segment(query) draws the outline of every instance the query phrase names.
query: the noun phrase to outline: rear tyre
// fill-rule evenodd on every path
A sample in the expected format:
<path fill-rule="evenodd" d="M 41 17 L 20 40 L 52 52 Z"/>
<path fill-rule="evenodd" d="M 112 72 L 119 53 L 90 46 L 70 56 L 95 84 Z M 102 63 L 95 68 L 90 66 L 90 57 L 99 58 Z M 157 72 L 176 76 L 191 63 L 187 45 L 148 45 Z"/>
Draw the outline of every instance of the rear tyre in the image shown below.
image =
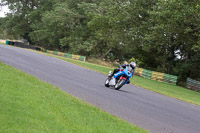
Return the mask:
<path fill-rule="evenodd" d="M 106 86 L 104 87 L 109 87 L 109 82 L 110 82 L 109 78 L 107 78 L 104 85 Z"/>
<path fill-rule="evenodd" d="M 122 79 L 118 81 L 115 86 L 115 89 L 118 90 L 125 84 L 125 80 L 123 79 Z"/>

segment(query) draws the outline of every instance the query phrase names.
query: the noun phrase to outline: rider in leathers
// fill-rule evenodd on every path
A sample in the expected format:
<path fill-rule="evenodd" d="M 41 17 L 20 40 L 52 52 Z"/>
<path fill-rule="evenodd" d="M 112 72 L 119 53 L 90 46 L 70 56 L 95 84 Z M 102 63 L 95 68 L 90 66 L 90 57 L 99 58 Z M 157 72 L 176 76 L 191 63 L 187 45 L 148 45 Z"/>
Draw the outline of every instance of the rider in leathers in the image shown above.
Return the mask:
<path fill-rule="evenodd" d="M 130 73 L 133 72 L 132 75 L 133 76 L 134 71 L 136 67 L 136 63 L 134 62 L 129 63 L 131 64 L 125 64 L 119 65 L 119 67 L 114 69 L 113 73 L 109 75 L 110 79 L 113 75 L 114 77 L 114 74 L 120 71 L 120 68 L 124 68 L 123 69 L 127 68 Z M 131 83 L 130 82 L 130 80 L 129 80 L 127 84 Z"/>

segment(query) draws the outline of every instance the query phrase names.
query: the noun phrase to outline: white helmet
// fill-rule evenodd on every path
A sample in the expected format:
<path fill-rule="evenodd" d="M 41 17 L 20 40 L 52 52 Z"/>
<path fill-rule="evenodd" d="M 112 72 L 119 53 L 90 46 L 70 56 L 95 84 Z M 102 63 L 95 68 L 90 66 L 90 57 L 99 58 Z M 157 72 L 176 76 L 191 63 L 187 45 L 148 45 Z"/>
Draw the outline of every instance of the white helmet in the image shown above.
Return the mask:
<path fill-rule="evenodd" d="M 133 69 L 136 67 L 136 63 L 135 62 L 131 62 L 130 65 Z"/>

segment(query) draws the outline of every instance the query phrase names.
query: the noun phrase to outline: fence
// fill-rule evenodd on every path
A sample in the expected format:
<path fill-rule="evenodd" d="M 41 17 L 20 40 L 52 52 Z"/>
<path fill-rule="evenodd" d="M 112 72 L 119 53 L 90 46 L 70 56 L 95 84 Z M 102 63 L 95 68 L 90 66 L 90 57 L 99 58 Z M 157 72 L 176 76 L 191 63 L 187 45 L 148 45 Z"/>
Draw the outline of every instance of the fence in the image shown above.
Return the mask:
<path fill-rule="evenodd" d="M 197 81 L 190 78 L 187 78 L 187 88 L 191 89 L 192 90 L 200 92 L 200 81 Z"/>
<path fill-rule="evenodd" d="M 169 83 L 172 84 L 176 85 L 177 80 L 177 76 L 167 74 L 158 72 L 152 71 L 145 69 L 140 68 L 136 68 L 135 72 L 135 76 L 136 75 L 149 79 L 154 80 L 161 82 Z"/>
<path fill-rule="evenodd" d="M 84 61 L 86 60 L 86 57 L 84 56 L 77 55 L 65 53 L 54 51 L 49 50 L 45 50 L 46 53 L 57 55 L 65 57 L 74 59 Z"/>

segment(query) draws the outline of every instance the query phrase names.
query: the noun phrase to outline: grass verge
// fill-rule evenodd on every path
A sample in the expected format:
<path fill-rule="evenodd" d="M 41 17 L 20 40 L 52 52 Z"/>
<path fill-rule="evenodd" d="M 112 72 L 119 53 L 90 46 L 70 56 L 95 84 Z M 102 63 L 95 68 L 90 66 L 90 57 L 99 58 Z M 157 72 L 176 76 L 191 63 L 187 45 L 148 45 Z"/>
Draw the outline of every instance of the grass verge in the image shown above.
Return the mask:
<path fill-rule="evenodd" d="M 131 83 L 135 85 L 149 90 L 160 94 L 164 95 L 181 100 L 182 101 L 183 101 L 197 105 L 200 105 L 200 93 L 198 92 L 192 91 L 178 86 L 165 83 L 163 83 L 156 81 L 143 78 L 138 76 L 134 76 L 131 80 Z M 112 68 L 99 65 L 98 65 L 91 63 L 81 61 L 67 58 L 50 54 L 42 53 L 44 54 L 58 58 L 71 63 L 96 71 L 104 74 L 108 74 L 109 71 L 114 69 Z M 38 52 L 41 53 L 43 52 Z"/>
<path fill-rule="evenodd" d="M 34 77 L 4 64 L 0 63 L 0 133 L 46 133 L 44 132 L 53 133 L 134 133 L 146 133 L 146 131 L 130 124 L 120 119 L 102 111 L 82 101 L 77 99 L 55 87 L 49 84 L 43 82 L 39 80 Z"/>

